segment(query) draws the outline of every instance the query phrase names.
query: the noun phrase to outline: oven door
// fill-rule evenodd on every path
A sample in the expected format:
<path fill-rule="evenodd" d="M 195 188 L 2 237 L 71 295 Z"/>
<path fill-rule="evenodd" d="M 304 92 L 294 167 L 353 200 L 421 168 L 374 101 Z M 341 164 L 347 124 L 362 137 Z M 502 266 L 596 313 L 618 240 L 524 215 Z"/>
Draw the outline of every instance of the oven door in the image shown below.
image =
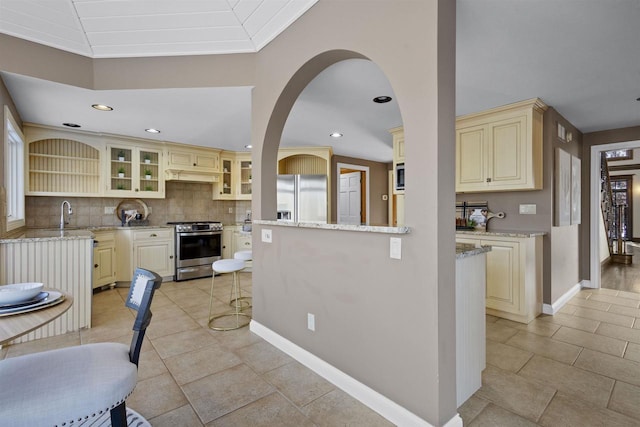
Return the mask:
<path fill-rule="evenodd" d="M 217 260 L 221 259 L 222 243 L 222 231 L 199 231 L 197 232 L 191 232 L 177 233 L 176 242 L 176 267 L 186 267 L 212 263 Z"/>

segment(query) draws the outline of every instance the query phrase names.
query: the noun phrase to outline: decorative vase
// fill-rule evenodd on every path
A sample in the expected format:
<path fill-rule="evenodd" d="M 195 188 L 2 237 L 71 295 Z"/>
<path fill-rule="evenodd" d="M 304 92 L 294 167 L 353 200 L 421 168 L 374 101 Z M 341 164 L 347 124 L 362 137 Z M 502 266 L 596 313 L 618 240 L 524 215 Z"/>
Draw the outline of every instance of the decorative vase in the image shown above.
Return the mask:
<path fill-rule="evenodd" d="M 123 173 L 118 173 L 118 177 L 120 178 L 124 178 L 125 176 L 125 174 Z"/>
<path fill-rule="evenodd" d="M 125 161 L 125 157 L 121 156 L 120 157 L 119 155 L 118 160 L 121 162 Z"/>
<path fill-rule="evenodd" d="M 146 180 L 150 180 L 152 176 L 148 174 L 146 175 L 145 176 Z"/>

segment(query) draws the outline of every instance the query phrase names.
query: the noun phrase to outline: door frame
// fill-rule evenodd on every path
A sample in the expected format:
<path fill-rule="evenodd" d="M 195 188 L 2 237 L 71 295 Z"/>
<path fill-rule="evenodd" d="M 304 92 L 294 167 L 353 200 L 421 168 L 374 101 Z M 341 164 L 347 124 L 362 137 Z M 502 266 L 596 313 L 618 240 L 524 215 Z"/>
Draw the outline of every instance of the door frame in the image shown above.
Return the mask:
<path fill-rule="evenodd" d="M 600 226 L 599 215 L 601 215 L 600 209 L 600 153 L 603 151 L 640 148 L 640 140 L 627 141 L 615 143 L 595 145 L 591 146 L 591 151 L 590 155 L 591 159 L 590 182 L 590 222 L 589 226 L 590 246 L 590 278 L 588 287 L 593 288 L 601 288 L 601 269 L 599 256 L 600 244 L 599 237 L 600 235 L 599 224 Z"/>
<path fill-rule="evenodd" d="M 366 217 L 365 225 L 370 225 L 370 170 L 368 166 L 359 165 L 344 163 L 337 163 L 336 168 L 336 193 L 339 197 L 336 197 L 336 222 L 338 221 L 338 217 L 340 210 L 340 199 L 339 195 L 340 187 L 340 177 L 342 169 L 349 169 L 364 172 L 365 178 L 365 205 L 360 208 L 364 209 Z"/>

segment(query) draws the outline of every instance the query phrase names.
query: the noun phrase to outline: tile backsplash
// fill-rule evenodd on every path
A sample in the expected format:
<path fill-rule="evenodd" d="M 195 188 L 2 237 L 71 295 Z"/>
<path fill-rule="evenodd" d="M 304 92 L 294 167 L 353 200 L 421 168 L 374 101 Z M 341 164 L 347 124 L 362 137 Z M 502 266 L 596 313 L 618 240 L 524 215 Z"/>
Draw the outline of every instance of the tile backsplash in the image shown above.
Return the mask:
<path fill-rule="evenodd" d="M 242 222 L 246 217 L 247 210 L 251 210 L 251 201 L 222 201 L 212 200 L 212 185 L 205 183 L 192 183 L 167 181 L 166 186 L 166 199 L 142 199 L 149 207 L 151 212 L 148 217 L 150 225 L 164 225 L 169 221 L 218 220 L 228 225 Z M 105 214 L 105 208 L 115 208 L 124 199 L 119 198 L 27 196 L 26 201 L 26 227 L 58 227 L 60 222 L 60 207 L 63 200 L 68 200 L 72 205 L 73 213 L 69 219 L 68 227 L 109 226 L 119 226 L 120 222 L 115 212 L 111 214 Z"/>

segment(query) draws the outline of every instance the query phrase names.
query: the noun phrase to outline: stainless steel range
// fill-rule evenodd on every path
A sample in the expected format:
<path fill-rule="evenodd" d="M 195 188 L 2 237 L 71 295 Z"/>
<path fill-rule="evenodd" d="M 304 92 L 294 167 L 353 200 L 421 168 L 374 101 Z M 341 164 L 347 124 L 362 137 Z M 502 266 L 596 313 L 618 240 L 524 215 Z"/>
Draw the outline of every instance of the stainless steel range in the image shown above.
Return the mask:
<path fill-rule="evenodd" d="M 176 281 L 212 276 L 212 263 L 222 258 L 222 233 L 223 227 L 221 223 L 217 221 L 193 221 L 191 222 L 168 222 L 167 224 L 175 226 L 176 277 Z"/>

